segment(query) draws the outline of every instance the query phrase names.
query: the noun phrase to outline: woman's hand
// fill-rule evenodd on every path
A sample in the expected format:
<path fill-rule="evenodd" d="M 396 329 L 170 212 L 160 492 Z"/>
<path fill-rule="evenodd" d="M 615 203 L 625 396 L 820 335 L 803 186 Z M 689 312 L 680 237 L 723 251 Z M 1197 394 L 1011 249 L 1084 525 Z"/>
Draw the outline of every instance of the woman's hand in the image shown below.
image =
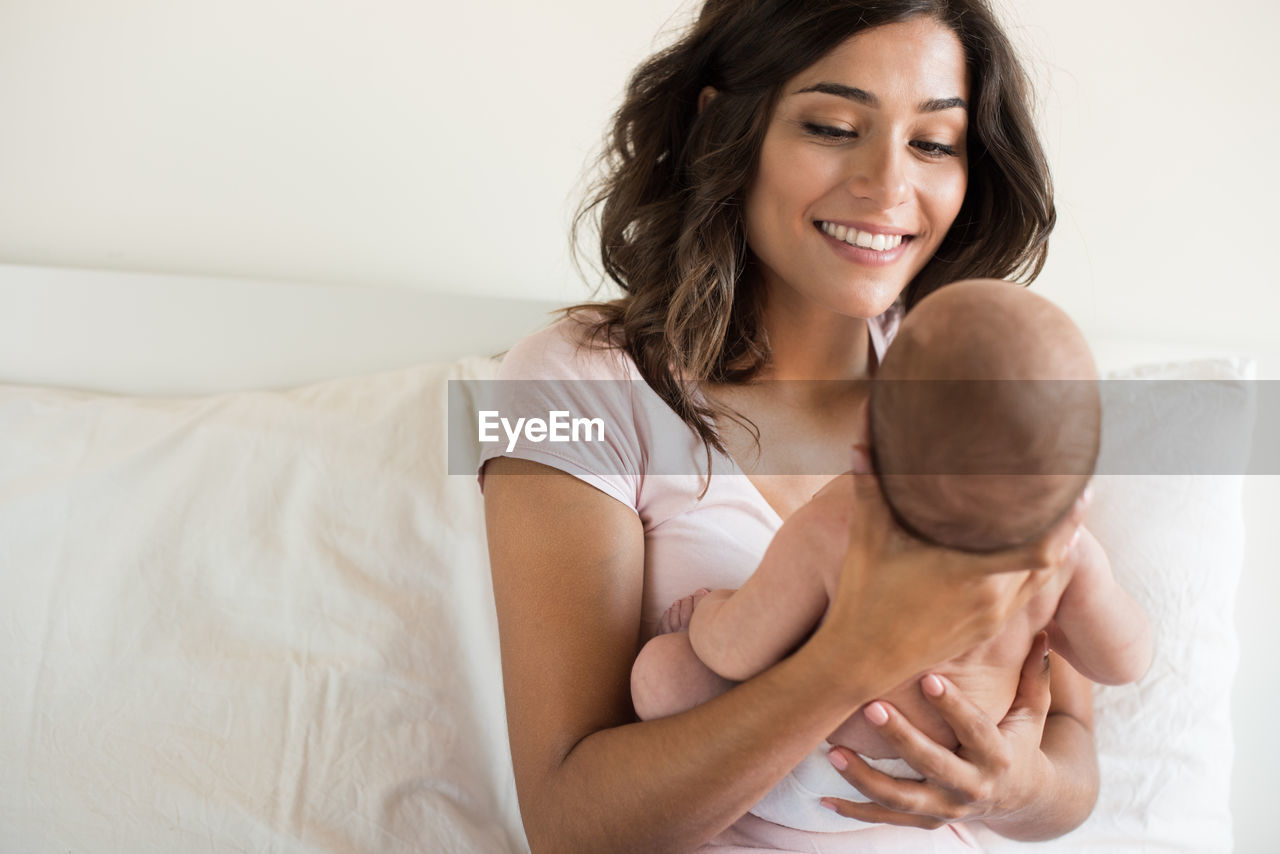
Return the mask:
<path fill-rule="evenodd" d="M 843 815 L 866 821 L 933 829 L 952 822 L 981 820 L 1002 834 L 1021 839 L 1052 838 L 1078 825 L 1090 811 L 1097 791 L 1097 771 L 1093 756 L 1088 683 L 1075 673 L 1062 673 L 1063 702 L 1051 703 L 1050 668 L 1046 634 L 1038 635 L 1024 663 L 1016 697 L 1004 719 L 996 725 L 946 678 L 930 674 L 920 681 L 922 692 L 954 730 L 961 744 L 953 753 L 916 729 L 898 710 L 882 700 L 869 705 L 866 716 L 906 762 L 926 778 L 919 781 L 897 779 L 878 772 L 847 748 L 835 747 L 829 756 L 847 780 L 872 800 L 868 804 L 825 798 L 823 804 Z M 1070 669 L 1060 660 L 1059 672 Z"/>
<path fill-rule="evenodd" d="M 897 525 L 886 506 L 876 478 L 870 474 L 854 474 L 842 480 L 841 488 L 854 489 L 849 545 L 830 609 L 811 641 L 824 645 L 833 662 L 873 659 L 885 684 L 872 686 L 874 694 L 887 693 L 906 675 L 923 671 L 968 650 L 993 636 L 1011 615 L 1047 586 L 1061 582 L 1059 566 L 1079 532 L 1086 502 L 1082 501 L 1040 541 L 1026 547 L 990 554 L 970 554 L 931 545 L 912 538 Z M 839 674 L 833 674 L 836 685 L 841 684 Z"/>

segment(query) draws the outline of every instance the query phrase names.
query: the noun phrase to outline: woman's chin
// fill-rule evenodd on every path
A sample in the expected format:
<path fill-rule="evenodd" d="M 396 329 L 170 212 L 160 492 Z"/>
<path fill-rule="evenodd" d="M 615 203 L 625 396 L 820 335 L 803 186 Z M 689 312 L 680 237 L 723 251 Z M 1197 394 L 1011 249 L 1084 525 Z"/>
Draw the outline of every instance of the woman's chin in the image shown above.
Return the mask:
<path fill-rule="evenodd" d="M 829 279 L 819 284 L 816 276 L 808 288 L 780 286 L 769 292 L 767 302 L 772 303 L 785 314 L 806 314 L 814 311 L 831 313 L 853 319 L 867 319 L 880 316 L 892 306 L 906 285 L 896 280 L 879 280 L 867 277 L 852 283 L 845 279 Z"/>
<path fill-rule="evenodd" d="M 867 319 L 877 317 L 887 311 L 894 304 L 901 290 L 894 288 L 871 294 L 846 295 L 832 302 L 831 307 L 833 311 L 849 317 Z"/>

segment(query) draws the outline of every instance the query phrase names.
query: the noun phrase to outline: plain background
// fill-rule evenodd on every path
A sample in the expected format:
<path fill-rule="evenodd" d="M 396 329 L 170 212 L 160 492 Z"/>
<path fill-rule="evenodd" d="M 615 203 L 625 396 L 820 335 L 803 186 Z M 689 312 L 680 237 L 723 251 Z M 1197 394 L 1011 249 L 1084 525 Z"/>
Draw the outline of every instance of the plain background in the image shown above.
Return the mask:
<path fill-rule="evenodd" d="M 439 3 L 377 0 L 0 0 L 0 262 L 181 273 L 576 301 L 591 293 L 569 262 L 567 230 L 590 161 L 630 69 L 688 19 L 692 6 L 668 0 Z M 1003 0 L 997 4 L 1037 83 L 1040 118 L 1056 180 L 1059 223 L 1038 289 L 1062 305 L 1091 333 L 1256 354 L 1262 377 L 1280 377 L 1280 279 L 1272 262 L 1280 190 L 1280 118 L 1274 87 L 1280 80 L 1280 7 L 1269 0 L 1226 0 L 1212 8 L 1180 0 Z M 1271 651 L 1279 647 L 1280 567 L 1262 564 L 1257 555 L 1279 553 L 1274 525 L 1254 511 L 1237 618 L 1243 650 L 1235 698 L 1237 751 L 1232 795 L 1239 851 L 1266 850 L 1279 791 L 1280 736 L 1271 722 L 1280 697 Z M 1254 507 L 1280 508 L 1280 478 L 1251 477 L 1246 487 Z"/>

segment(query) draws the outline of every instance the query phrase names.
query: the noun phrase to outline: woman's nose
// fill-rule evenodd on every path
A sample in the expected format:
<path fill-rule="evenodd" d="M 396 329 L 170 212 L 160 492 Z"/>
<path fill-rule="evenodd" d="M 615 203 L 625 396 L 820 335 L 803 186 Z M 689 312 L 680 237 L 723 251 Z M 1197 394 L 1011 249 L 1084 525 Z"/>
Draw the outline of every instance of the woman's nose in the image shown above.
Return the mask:
<path fill-rule="evenodd" d="M 852 163 L 849 184 L 850 191 L 856 196 L 872 202 L 879 209 L 885 210 L 898 206 L 907 200 L 910 188 L 907 170 L 906 152 L 900 151 L 896 145 L 884 143 L 863 146 L 857 151 Z"/>

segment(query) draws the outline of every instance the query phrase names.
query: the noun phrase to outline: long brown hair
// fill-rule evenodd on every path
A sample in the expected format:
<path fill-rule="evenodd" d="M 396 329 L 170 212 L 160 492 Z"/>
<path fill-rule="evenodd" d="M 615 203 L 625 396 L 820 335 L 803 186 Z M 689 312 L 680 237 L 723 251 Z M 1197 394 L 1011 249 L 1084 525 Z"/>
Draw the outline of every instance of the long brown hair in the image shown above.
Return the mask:
<path fill-rule="evenodd" d="M 724 452 L 713 418 L 722 411 L 696 393 L 696 383 L 749 380 L 769 359 L 769 347 L 762 325 L 762 300 L 750 271 L 741 204 L 754 174 L 763 140 L 783 84 L 856 33 L 924 14 L 954 31 L 963 48 L 971 84 L 968 187 L 962 207 L 936 254 L 904 289 L 907 310 L 937 287 L 963 278 L 984 277 L 1030 281 L 1041 271 L 1055 214 L 1049 169 L 1033 123 L 1029 84 L 1014 51 L 985 0 L 706 0 L 697 20 L 680 40 L 643 63 L 630 78 L 623 104 L 615 114 L 601 159 L 604 173 L 574 220 L 574 247 L 581 229 L 597 217 L 602 270 L 625 294 L 613 302 L 577 305 L 567 312 L 588 322 L 591 340 L 625 349 L 643 377 L 708 446 Z M 699 110 L 699 94 L 709 85 L 718 95 Z"/>

